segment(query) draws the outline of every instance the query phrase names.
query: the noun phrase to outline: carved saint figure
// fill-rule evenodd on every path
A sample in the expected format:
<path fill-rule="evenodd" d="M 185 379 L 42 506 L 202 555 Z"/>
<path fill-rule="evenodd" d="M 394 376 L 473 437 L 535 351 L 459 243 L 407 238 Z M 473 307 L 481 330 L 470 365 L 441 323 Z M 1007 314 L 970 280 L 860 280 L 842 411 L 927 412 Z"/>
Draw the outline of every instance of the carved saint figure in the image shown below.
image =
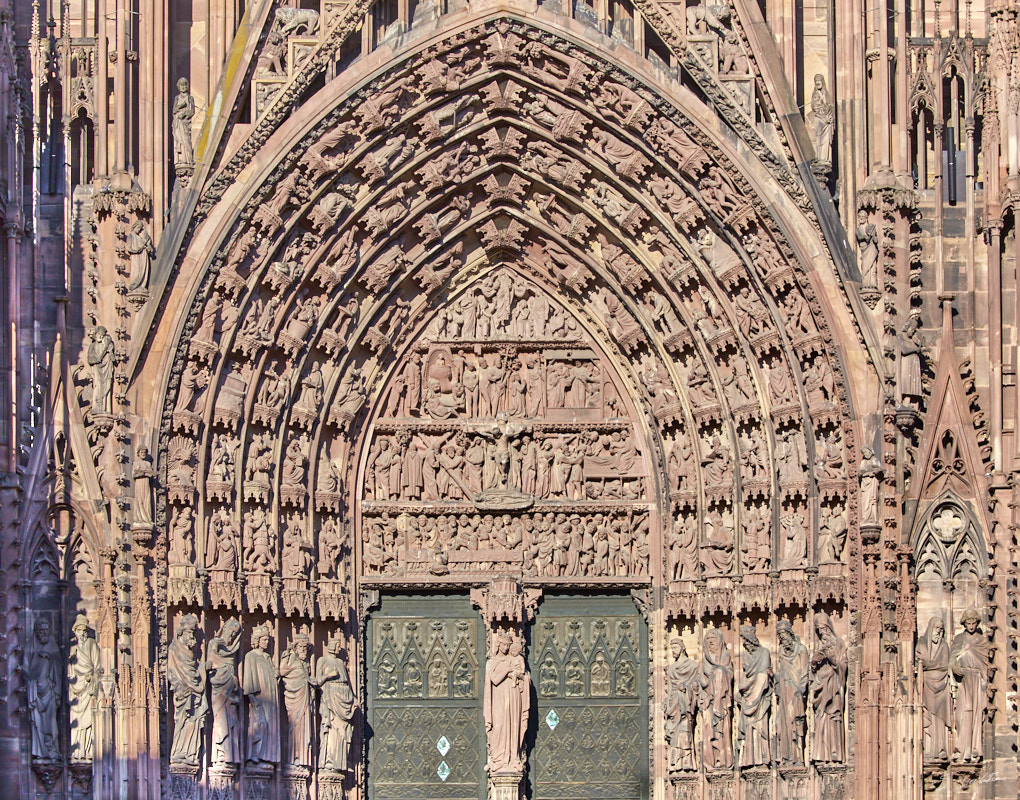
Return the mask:
<path fill-rule="evenodd" d="M 817 73 L 814 77 L 814 86 L 811 98 L 811 112 L 813 124 L 814 141 L 816 160 L 819 164 L 831 164 L 831 144 L 834 131 L 835 109 L 830 95 L 826 87 L 824 76 Z"/>
<path fill-rule="evenodd" d="M 243 691 L 249 702 L 248 747 L 247 760 L 255 764 L 275 765 L 280 762 L 280 744 L 278 706 L 278 677 L 276 668 L 268 652 L 271 636 L 268 625 L 259 625 L 252 632 L 252 648 L 244 658 Z"/>
<path fill-rule="evenodd" d="M 859 209 L 857 216 L 857 225 L 855 233 L 858 245 L 862 282 L 865 287 L 877 288 L 878 284 L 877 266 L 879 257 L 879 240 L 877 226 L 869 221 L 868 212 L 864 209 Z"/>
<path fill-rule="evenodd" d="M 986 635 L 979 629 L 980 617 L 976 609 L 968 609 L 962 616 L 963 631 L 954 638 L 950 651 L 950 668 L 958 686 L 955 696 L 955 721 L 956 725 L 953 760 L 980 761 L 983 755 L 982 738 L 982 720 L 987 698 L 986 694 L 988 659 L 988 641 Z"/>
<path fill-rule="evenodd" d="M 814 714 L 814 743 L 813 760 L 817 762 L 843 762 L 845 758 L 844 725 L 844 711 L 847 665 L 846 646 L 835 632 L 832 622 L 826 613 L 820 612 L 813 615 L 818 644 L 811 658 L 812 677 L 812 691 Z"/>
<path fill-rule="evenodd" d="M 89 622 L 85 614 L 79 614 L 72 628 L 76 639 L 71 649 L 68 674 L 71 738 L 71 758 L 75 761 L 91 761 L 94 750 L 94 715 L 98 703 L 99 683 L 102 672 L 99 649 L 95 641 L 89 637 Z"/>
<path fill-rule="evenodd" d="M 113 367 L 114 345 L 112 337 L 104 326 L 97 326 L 92 333 L 91 341 L 87 353 L 87 361 L 91 371 L 92 397 L 92 411 L 97 414 L 110 414 L 112 409 Z"/>
<path fill-rule="evenodd" d="M 925 635 L 918 640 L 916 657 L 919 668 L 923 702 L 923 746 L 924 760 L 948 760 L 948 732 L 950 725 L 952 706 L 949 668 L 950 654 L 948 643 L 945 636 L 945 625 L 941 616 L 933 616 L 928 623 Z"/>
<path fill-rule="evenodd" d="M 134 523 L 138 525 L 149 525 L 153 524 L 152 509 L 152 482 L 155 478 L 155 472 L 151 457 L 146 446 L 140 445 L 137 449 L 133 469 L 134 505 Z"/>
<path fill-rule="evenodd" d="M 309 651 L 309 642 L 307 634 L 299 633 L 295 635 L 292 647 L 281 656 L 279 674 L 283 685 L 285 706 L 289 729 L 287 763 L 296 765 L 309 766 L 313 765 L 311 744 L 312 722 L 312 707 L 311 678 L 308 661 Z"/>
<path fill-rule="evenodd" d="M 869 447 L 862 447 L 862 461 L 859 469 L 861 489 L 861 522 L 867 524 L 873 524 L 878 522 L 878 503 L 879 487 L 882 470 L 881 465 L 873 450 Z"/>
<path fill-rule="evenodd" d="M 706 631 L 703 641 L 704 652 L 701 681 L 704 742 L 702 757 L 705 769 L 731 769 L 733 764 L 732 749 L 732 727 L 731 723 L 733 686 L 733 670 L 730 653 L 720 630 L 713 628 Z"/>
<path fill-rule="evenodd" d="M 200 663 L 195 653 L 198 618 L 193 614 L 187 614 L 179 621 L 175 637 L 169 648 L 167 674 L 170 687 L 173 694 L 174 727 L 170 758 L 172 763 L 196 766 L 200 763 L 199 757 L 208 705 L 205 694 L 206 684 L 205 665 Z"/>
<path fill-rule="evenodd" d="M 31 750 L 33 758 L 57 761 L 60 757 L 58 718 L 58 711 L 61 686 L 61 659 L 58 647 L 51 639 L 51 626 L 48 619 L 40 617 L 35 626 L 35 642 L 28 663 L 26 672 L 31 728 Z"/>
<path fill-rule="evenodd" d="M 530 680 L 521 650 L 521 645 L 506 632 L 495 636 L 496 654 L 487 661 L 485 678 L 484 715 L 487 733 L 489 757 L 486 769 L 491 774 L 506 772 L 516 773 L 523 771 L 523 746 L 530 710 Z"/>
<path fill-rule="evenodd" d="M 353 730 L 352 722 L 355 711 L 354 697 L 345 663 L 341 657 L 343 642 L 341 635 L 336 635 L 329 642 L 326 655 L 319 659 L 316 669 L 315 683 L 321 688 L 320 712 L 319 761 L 320 769 L 346 772 L 350 770 L 348 759 Z"/>
<path fill-rule="evenodd" d="M 805 703 L 808 681 L 809 660 L 807 650 L 793 631 L 790 620 L 780 620 L 776 626 L 779 643 L 775 676 L 776 691 L 778 700 L 776 729 L 778 734 L 779 760 L 784 764 L 803 765 L 804 751 L 804 739 L 806 728 L 806 707 Z"/>
<path fill-rule="evenodd" d="M 176 167 L 194 167 L 194 154 L 192 140 L 192 122 L 195 112 L 195 101 L 189 90 L 190 85 L 187 79 L 182 77 L 177 82 L 178 95 L 175 97 L 172 110 L 172 131 L 174 146 L 174 162 Z"/>
<path fill-rule="evenodd" d="M 698 663 L 688 656 L 685 643 L 680 637 L 674 637 L 670 643 L 674 663 L 667 668 L 667 687 L 663 707 L 665 719 L 665 736 L 669 754 L 669 771 L 692 771 L 696 769 L 694 740 L 695 722 L 701 678 Z"/>
<path fill-rule="evenodd" d="M 922 345 L 918 332 L 921 323 L 917 316 L 911 316 L 907 321 L 898 337 L 900 359 L 898 372 L 900 400 L 903 404 L 916 406 L 920 401 L 922 393 L 921 382 L 921 357 Z"/>
<path fill-rule="evenodd" d="M 212 727 L 212 747 L 211 758 L 213 764 L 236 764 L 240 762 L 240 688 L 236 673 L 237 661 L 241 640 L 241 625 L 239 619 L 231 618 L 222 623 L 216 636 L 209 641 L 207 667 L 209 671 L 208 680 L 211 690 L 213 720 Z"/>
<path fill-rule="evenodd" d="M 738 681 L 740 716 L 738 738 L 741 744 L 740 766 L 768 765 L 771 761 L 771 752 L 769 728 L 771 713 L 773 689 L 773 673 L 770 651 L 760 643 L 752 625 L 742 625 L 740 631 L 744 652 L 742 663 L 742 675 Z"/>
<path fill-rule="evenodd" d="M 144 222 L 139 219 L 132 226 L 125 239 L 125 243 L 131 264 L 128 288 L 130 292 L 147 290 L 149 281 L 151 259 L 154 253 L 154 247 L 151 238 L 145 229 Z"/>

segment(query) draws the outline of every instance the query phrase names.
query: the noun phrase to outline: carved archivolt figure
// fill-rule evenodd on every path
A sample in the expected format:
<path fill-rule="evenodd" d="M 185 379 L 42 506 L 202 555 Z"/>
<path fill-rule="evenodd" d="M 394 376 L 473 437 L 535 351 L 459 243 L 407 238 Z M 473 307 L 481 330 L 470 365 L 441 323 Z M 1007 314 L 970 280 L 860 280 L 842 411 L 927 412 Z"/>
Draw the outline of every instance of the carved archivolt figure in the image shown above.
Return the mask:
<path fill-rule="evenodd" d="M 688 657 L 684 641 L 678 637 L 671 640 L 670 645 L 674 663 L 667 668 L 667 687 L 663 707 L 665 718 L 665 736 L 669 754 L 669 767 L 671 771 L 696 771 L 694 739 L 695 719 L 700 691 L 700 670 L 696 661 Z"/>
<path fill-rule="evenodd" d="M 829 616 L 822 611 L 814 615 L 814 623 L 819 643 L 811 659 L 811 666 L 813 671 L 812 688 L 815 730 L 813 760 L 817 762 L 843 762 L 845 758 L 844 723 L 844 712 L 847 666 L 846 646 L 835 632 Z"/>
<path fill-rule="evenodd" d="M 283 683 L 284 699 L 289 729 L 287 763 L 310 767 L 313 763 L 311 743 L 312 729 L 312 709 L 311 676 L 309 670 L 309 641 L 306 633 L 295 634 L 293 646 L 281 656 L 279 675 Z"/>
<path fill-rule="evenodd" d="M 259 625 L 252 632 L 252 649 L 244 656 L 243 691 L 249 702 L 248 747 L 247 760 L 254 764 L 274 765 L 280 762 L 279 700 L 278 675 L 272 659 L 268 652 L 271 636 L 268 625 Z"/>
<path fill-rule="evenodd" d="M 341 635 L 336 635 L 329 642 L 326 655 L 319 659 L 316 670 L 315 682 L 321 689 L 320 711 L 319 764 L 320 769 L 342 772 L 350 771 L 348 758 L 353 731 L 353 719 L 355 711 L 354 697 L 345 663 L 341 657 L 343 642 Z"/>
<path fill-rule="evenodd" d="M 51 638 L 51 627 L 48 619 L 40 618 L 35 626 L 36 643 L 29 659 L 26 673 L 31 727 L 31 750 L 33 758 L 48 760 L 60 760 L 60 733 L 57 720 L 61 685 L 61 656 L 58 648 Z"/>
<path fill-rule="evenodd" d="M 175 98 L 172 111 L 173 122 L 172 129 L 174 148 L 174 162 L 176 167 L 194 167 L 194 154 L 192 140 L 192 122 L 195 112 L 195 104 L 194 99 L 189 90 L 190 84 L 186 78 L 180 78 L 177 83 L 178 94 Z"/>
<path fill-rule="evenodd" d="M 770 724 L 773 689 L 772 684 L 773 674 L 770 651 L 760 643 L 752 625 L 742 625 L 740 633 L 744 648 L 742 663 L 742 675 L 738 681 L 740 717 L 738 739 L 741 743 L 740 766 L 768 765 L 771 761 Z"/>
<path fill-rule="evenodd" d="M 954 760 L 979 761 L 983 755 L 982 732 L 982 720 L 987 699 L 988 639 L 979 629 L 980 617 L 976 610 L 968 609 L 962 616 L 963 631 L 954 638 L 950 652 L 950 668 L 957 683 L 955 698 L 955 716 L 956 726 L 953 756 Z"/>
<path fill-rule="evenodd" d="M 919 667 L 923 701 L 923 750 L 925 760 L 938 760 L 943 761 L 948 759 L 948 738 L 952 709 L 952 698 L 949 669 L 950 653 L 945 634 L 945 624 L 940 616 L 933 616 L 929 621 L 925 635 L 918 640 L 916 658 Z"/>
<path fill-rule="evenodd" d="M 733 690 L 733 670 L 730 654 L 721 631 L 713 628 L 705 632 L 703 644 L 704 654 L 701 676 L 704 744 L 702 757 L 705 769 L 731 769 L 733 764 L 731 736 L 733 731 L 731 723 Z"/>
<path fill-rule="evenodd" d="M 211 759 L 213 764 L 237 764 L 241 761 L 240 740 L 240 688 L 236 673 L 237 661 L 241 640 L 241 623 L 235 618 L 230 618 L 222 624 L 216 636 L 209 641 L 207 667 L 209 671 L 208 681 L 211 688 L 212 710 L 213 714 Z"/>
<path fill-rule="evenodd" d="M 502 772 L 518 773 L 523 771 L 523 747 L 530 711 L 530 679 L 522 653 L 521 644 L 509 634 L 502 633 L 495 636 L 496 653 L 487 661 L 485 678 L 484 715 L 487 733 L 489 757 L 486 769 L 491 774 Z"/>
<path fill-rule="evenodd" d="M 99 649 L 95 641 L 89 637 L 89 622 L 85 614 L 79 614 L 72 628 L 76 639 L 71 649 L 68 675 L 71 738 L 71 758 L 75 761 L 91 761 L 94 751 L 94 716 L 98 701 L 100 678 L 102 674 Z"/>
<path fill-rule="evenodd" d="M 198 619 L 194 614 L 188 614 L 179 621 L 175 637 L 169 648 L 167 672 L 168 680 L 173 695 L 174 717 L 174 727 L 170 758 L 171 762 L 196 766 L 200 763 L 199 757 L 208 705 L 205 694 L 206 684 L 205 664 L 200 664 L 195 654 Z"/>
<path fill-rule="evenodd" d="M 776 626 L 779 643 L 775 676 L 777 699 L 777 719 L 776 726 L 779 750 L 778 757 L 783 764 L 803 765 L 806 724 L 806 707 L 805 702 L 808 683 L 809 661 L 807 650 L 793 631 L 789 620 L 780 620 Z"/>

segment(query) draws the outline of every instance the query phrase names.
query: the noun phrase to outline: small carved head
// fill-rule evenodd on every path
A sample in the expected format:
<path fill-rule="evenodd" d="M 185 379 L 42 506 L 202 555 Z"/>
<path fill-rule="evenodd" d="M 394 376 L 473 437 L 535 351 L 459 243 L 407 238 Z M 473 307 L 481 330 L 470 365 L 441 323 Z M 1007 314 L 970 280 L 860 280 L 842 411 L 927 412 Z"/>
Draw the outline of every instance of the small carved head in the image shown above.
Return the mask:
<path fill-rule="evenodd" d="M 51 628 L 49 620 L 44 617 L 38 620 L 34 628 L 35 635 L 40 644 L 44 645 L 49 642 L 51 633 Z"/>
<path fill-rule="evenodd" d="M 682 657 L 686 657 L 687 655 L 686 645 L 684 641 L 681 637 L 675 637 L 670 640 L 671 650 L 674 660 L 678 660 Z"/>
<path fill-rule="evenodd" d="M 975 633 L 981 621 L 980 613 L 973 607 L 968 609 L 962 614 L 961 621 L 963 626 L 968 633 Z"/>
<path fill-rule="evenodd" d="M 176 85 L 180 93 L 188 93 L 190 88 L 190 84 L 187 78 L 182 77 L 178 81 Z"/>
<path fill-rule="evenodd" d="M 83 614 L 79 614 L 76 619 L 72 629 L 80 643 L 88 637 L 89 624 L 88 617 Z"/>

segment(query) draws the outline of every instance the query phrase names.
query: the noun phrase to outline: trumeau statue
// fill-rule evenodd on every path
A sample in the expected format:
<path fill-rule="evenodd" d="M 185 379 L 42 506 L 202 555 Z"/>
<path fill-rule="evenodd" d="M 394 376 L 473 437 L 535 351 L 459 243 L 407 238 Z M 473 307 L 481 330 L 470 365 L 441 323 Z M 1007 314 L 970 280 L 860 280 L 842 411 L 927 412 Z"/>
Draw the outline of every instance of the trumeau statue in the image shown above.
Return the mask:
<path fill-rule="evenodd" d="M 925 635 L 919 638 L 915 652 L 919 670 L 923 704 L 923 752 L 925 760 L 948 761 L 948 734 L 952 717 L 952 692 L 950 678 L 950 650 L 945 634 L 945 624 L 941 616 L 936 615 L 929 620 Z"/>
<path fill-rule="evenodd" d="M 50 622 L 45 618 L 40 618 L 35 624 L 35 639 L 26 672 L 31 727 L 32 751 L 33 759 L 56 760 L 60 758 L 60 733 L 58 725 L 58 713 L 60 705 L 61 683 L 61 655 L 58 647 L 52 639 Z"/>
<path fill-rule="evenodd" d="M 342 772 L 350 771 L 349 755 L 353 731 L 353 720 L 356 708 L 354 696 L 345 664 L 341 657 L 343 646 L 343 638 L 338 634 L 333 636 L 327 646 L 327 653 L 319 659 L 316 668 L 315 683 L 321 690 L 320 704 L 319 763 L 320 769 Z"/>
<path fill-rule="evenodd" d="M 294 638 L 291 648 L 282 655 L 280 665 L 280 678 L 283 684 L 284 703 L 288 721 L 288 747 L 286 755 L 286 762 L 294 765 L 313 766 L 312 748 L 312 680 L 309 671 L 309 652 L 310 644 L 306 633 L 297 633 Z"/>
<path fill-rule="evenodd" d="M 241 762 L 240 739 L 241 714 L 240 707 L 240 689 L 236 672 L 241 640 L 241 622 L 235 618 L 229 618 L 222 624 L 216 636 L 209 641 L 207 665 L 213 712 L 211 758 L 213 764 L 237 764 Z"/>
<path fill-rule="evenodd" d="M 167 673 L 170 689 L 173 695 L 174 727 L 170 758 L 171 764 L 199 765 L 199 760 L 208 705 L 206 698 L 206 670 L 195 654 L 198 619 L 193 613 L 183 617 L 178 624 L 175 637 L 169 648 Z"/>
<path fill-rule="evenodd" d="M 845 762 L 844 715 L 847 669 L 848 664 L 845 644 L 836 634 L 829 616 L 822 612 L 813 615 L 818 644 L 811 658 L 812 678 L 812 693 L 814 713 L 814 746 L 812 759 L 817 762 Z"/>
<path fill-rule="evenodd" d="M 987 699 L 987 680 L 989 643 L 987 637 L 980 629 L 980 616 L 975 609 L 968 609 L 962 616 L 963 631 L 953 639 L 949 657 L 949 665 L 957 685 L 955 696 L 955 731 L 953 753 L 953 760 L 970 762 L 979 761 L 983 758 L 982 722 Z"/>
<path fill-rule="evenodd" d="M 697 769 L 694 744 L 695 720 L 701 686 L 701 677 L 699 665 L 687 655 L 686 646 L 682 638 L 676 637 L 670 641 L 673 662 L 667 669 L 667 687 L 663 707 L 665 718 L 665 734 L 669 757 L 669 771 L 693 771 Z"/>
<path fill-rule="evenodd" d="M 776 662 L 775 677 L 777 700 L 777 710 L 776 727 L 779 751 L 778 759 L 782 764 L 799 765 L 804 763 L 804 741 L 806 730 L 806 697 L 809 674 L 809 657 L 806 649 L 794 632 L 790 620 L 780 620 L 776 626 L 779 643 Z"/>
<path fill-rule="evenodd" d="M 72 629 L 76 638 L 70 653 L 68 678 L 71 734 L 71 758 L 75 761 L 90 761 L 94 756 L 94 718 L 98 703 L 102 670 L 98 645 L 89 636 L 89 622 L 85 614 L 78 614 Z"/>
<path fill-rule="evenodd" d="M 699 704 L 702 710 L 702 724 L 704 743 L 702 757 L 706 770 L 731 769 L 733 765 L 732 746 L 732 729 L 733 671 L 731 655 L 720 630 L 713 628 L 704 633 L 701 685 L 702 698 Z"/>
<path fill-rule="evenodd" d="M 523 755 L 524 738 L 527 730 L 530 710 L 531 695 L 530 678 L 523 655 L 521 642 L 508 632 L 495 633 L 495 653 L 487 660 L 485 677 L 484 714 L 487 734 L 489 755 L 487 766 L 488 774 L 509 773 L 520 773 L 524 770 Z"/>
<path fill-rule="evenodd" d="M 279 691 L 277 670 L 268 651 L 271 635 L 268 625 L 259 625 L 252 632 L 252 649 L 244 656 L 243 692 L 249 702 L 247 761 L 257 766 L 279 764 L 280 758 Z"/>
<path fill-rule="evenodd" d="M 740 719 L 738 740 L 741 744 L 740 766 L 769 765 L 771 761 L 770 725 L 773 690 L 773 673 L 770 651 L 760 643 L 752 625 L 742 625 L 740 631 L 744 649 L 741 665 L 742 674 L 737 683 L 739 698 Z"/>

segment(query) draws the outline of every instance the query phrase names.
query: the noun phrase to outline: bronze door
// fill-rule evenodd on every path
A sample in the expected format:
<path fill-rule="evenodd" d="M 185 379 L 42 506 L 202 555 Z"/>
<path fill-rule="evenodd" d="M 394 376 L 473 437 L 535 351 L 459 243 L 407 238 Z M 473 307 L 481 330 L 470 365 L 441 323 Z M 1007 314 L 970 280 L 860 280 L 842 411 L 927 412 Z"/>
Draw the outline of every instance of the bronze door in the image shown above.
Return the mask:
<path fill-rule="evenodd" d="M 534 743 L 529 758 L 532 800 L 644 800 L 649 797 L 648 775 L 647 630 L 629 596 L 556 597 L 547 595 L 539 606 L 531 631 L 529 666 L 538 702 L 533 717 Z"/>
<path fill-rule="evenodd" d="M 485 741 L 480 676 L 484 674 L 485 640 L 481 619 L 466 597 L 386 596 L 368 622 L 368 649 L 369 797 L 373 800 L 484 800 L 486 792 L 485 775 Z"/>

